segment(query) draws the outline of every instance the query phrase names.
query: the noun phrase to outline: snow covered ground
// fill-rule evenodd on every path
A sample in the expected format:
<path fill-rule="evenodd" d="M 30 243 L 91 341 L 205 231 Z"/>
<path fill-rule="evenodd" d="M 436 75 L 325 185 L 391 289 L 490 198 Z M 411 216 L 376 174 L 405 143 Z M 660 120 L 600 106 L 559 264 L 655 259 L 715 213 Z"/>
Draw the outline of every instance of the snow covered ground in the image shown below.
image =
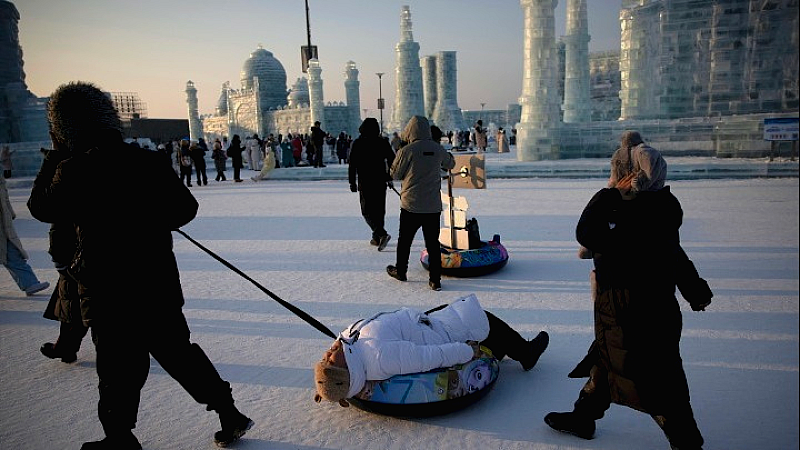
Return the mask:
<path fill-rule="evenodd" d="M 543 329 L 549 331 L 552 344 L 533 371 L 525 372 L 513 361 L 502 362 L 499 382 L 484 400 L 466 409 L 446 416 L 418 420 L 389 418 L 335 405 L 313 403 L 313 366 L 330 341 L 177 234 L 174 241 L 186 298 L 185 310 L 195 339 L 233 387 L 238 407 L 257 423 L 235 449 L 571 449 L 644 450 L 670 448 L 657 425 L 647 416 L 615 405 L 599 423 L 595 440 L 586 441 L 550 430 L 541 419 L 548 411 L 569 410 L 583 382 L 565 377 L 592 340 L 592 316 L 587 277 L 591 262 L 577 259 L 573 228 L 586 201 L 604 184 L 602 179 L 490 179 L 486 191 L 455 191 L 467 197 L 485 238 L 499 232 L 511 256 L 508 266 L 495 274 L 475 279 L 444 278 L 442 292 L 428 291 L 424 269 L 412 260 L 407 284 L 389 278 L 383 268 L 394 261 L 396 239 L 381 254 L 368 244 L 369 232 L 360 216 L 357 195 L 350 193 L 345 181 L 283 181 L 213 183 L 192 189 L 201 204 L 198 217 L 183 230 L 277 294 L 308 312 L 337 332 L 357 318 L 405 305 L 428 308 L 475 291 L 482 304 L 530 338 Z M 696 415 L 708 450 L 766 449 L 798 449 L 798 250 L 798 178 L 787 179 L 693 180 L 669 182 L 686 211 L 682 235 L 684 247 L 716 294 L 708 312 L 695 313 L 681 300 L 684 317 L 682 352 Z M 58 324 L 40 317 L 48 296 L 25 298 L 4 270 L 0 272 L 0 449 L 78 449 L 81 442 L 103 437 L 96 415 L 97 392 L 93 345 L 86 339 L 75 364 L 45 359 L 37 348 L 57 336 Z M 217 416 L 197 404 L 154 361 L 142 397 L 136 433 L 146 450 L 211 449 Z M 15 223 L 40 278 L 53 282 L 57 279 L 47 254 L 47 226 L 32 219 L 25 205 L 28 188 L 9 191 L 18 217 Z M 399 198 L 389 192 L 387 228 L 394 237 L 398 226 Z M 419 233 L 411 253 L 414 259 L 423 246 Z M 130 281 L 129 274 L 119 273 L 120 288 Z"/>

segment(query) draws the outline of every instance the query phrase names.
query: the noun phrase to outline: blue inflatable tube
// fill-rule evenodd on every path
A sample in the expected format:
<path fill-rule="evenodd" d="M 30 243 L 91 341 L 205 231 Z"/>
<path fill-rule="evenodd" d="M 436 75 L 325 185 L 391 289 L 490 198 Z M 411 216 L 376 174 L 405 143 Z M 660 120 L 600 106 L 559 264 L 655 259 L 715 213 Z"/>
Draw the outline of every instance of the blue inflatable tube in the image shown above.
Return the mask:
<path fill-rule="evenodd" d="M 360 409 L 378 414 L 399 417 L 427 417 L 446 414 L 466 407 L 483 398 L 493 387 L 499 375 L 499 363 L 485 347 L 481 347 L 481 355 L 466 363 L 422 373 L 399 375 L 380 381 L 368 381 L 364 389 L 355 397 L 347 399 L 348 403 Z"/>
<path fill-rule="evenodd" d="M 440 252 L 442 264 L 442 274 L 447 276 L 460 277 L 472 277 L 485 275 L 501 269 L 507 264 L 509 257 L 508 251 L 500 242 L 500 236 L 495 234 L 491 241 L 481 241 L 480 248 L 465 250 L 458 250 L 442 246 Z M 420 261 L 424 268 L 429 269 L 429 255 L 425 248 L 421 254 Z"/>

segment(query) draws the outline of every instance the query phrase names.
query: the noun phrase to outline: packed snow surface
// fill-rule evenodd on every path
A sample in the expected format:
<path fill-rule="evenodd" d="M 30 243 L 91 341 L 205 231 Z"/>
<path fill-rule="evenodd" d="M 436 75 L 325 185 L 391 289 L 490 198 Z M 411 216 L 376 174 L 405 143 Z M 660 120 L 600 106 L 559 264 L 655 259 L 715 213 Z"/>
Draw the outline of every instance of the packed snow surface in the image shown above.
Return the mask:
<path fill-rule="evenodd" d="M 569 411 L 583 382 L 565 376 L 584 355 L 592 338 L 592 307 L 587 281 L 592 262 L 578 259 L 574 228 L 582 209 L 604 180 L 525 179 L 489 180 L 487 190 L 458 190 L 470 203 L 469 216 L 478 218 L 483 239 L 499 233 L 511 256 L 507 267 L 491 275 L 469 279 L 444 278 L 441 293 L 428 290 L 427 273 L 416 260 L 423 245 L 418 232 L 406 284 L 386 276 L 385 265 L 394 263 L 400 201 L 391 190 L 387 195 L 387 229 L 393 237 L 384 253 L 369 245 L 370 234 L 360 214 L 357 195 L 350 192 L 346 181 L 248 181 L 242 183 L 226 182 L 191 188 L 201 204 L 197 219 L 182 229 L 285 300 L 305 310 L 337 333 L 356 319 L 403 306 L 429 308 L 475 292 L 483 305 L 531 339 L 541 329 L 551 334 L 550 346 L 534 369 L 524 373 L 515 361 L 502 361 L 499 381 L 486 398 L 466 409 L 444 416 L 418 420 L 389 418 L 313 400 L 313 366 L 331 341 L 182 237 L 174 234 L 192 339 L 203 347 L 223 377 L 232 383 L 236 405 L 257 423 L 235 447 L 241 449 L 571 449 L 644 450 L 670 448 L 658 427 L 647 415 L 614 405 L 599 423 L 595 439 L 588 441 L 552 431 L 541 420 L 548 411 Z M 708 450 L 798 449 L 798 179 L 775 179 L 670 181 L 684 209 L 682 244 L 716 294 L 706 312 L 695 313 L 679 298 L 684 315 L 682 349 L 694 410 Z M 48 296 L 24 297 L 5 270 L 0 275 L 0 449 L 78 449 L 82 442 L 103 437 L 96 415 L 97 389 L 94 348 L 87 336 L 74 364 L 43 358 L 38 346 L 57 337 L 58 323 L 41 318 Z M 146 450 L 211 449 L 213 432 L 220 428 L 216 414 L 197 404 L 154 360 L 142 395 L 136 434 Z M 40 278 L 54 283 L 57 277 L 47 253 L 47 226 L 32 219 L 25 205 L 30 189 L 10 190 L 17 217 L 15 224 Z M 148 279 L 146 266 L 138 273 L 118 273 L 119 288 Z M 642 248 L 641 264 L 657 257 L 639 243 Z"/>

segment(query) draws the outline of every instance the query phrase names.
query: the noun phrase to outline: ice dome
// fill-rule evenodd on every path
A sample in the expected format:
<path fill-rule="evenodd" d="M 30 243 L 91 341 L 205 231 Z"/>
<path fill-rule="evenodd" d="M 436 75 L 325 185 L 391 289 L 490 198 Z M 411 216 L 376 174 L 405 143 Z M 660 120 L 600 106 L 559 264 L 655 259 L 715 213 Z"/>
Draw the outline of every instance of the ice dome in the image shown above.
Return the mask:
<path fill-rule="evenodd" d="M 296 108 L 301 106 L 310 104 L 310 97 L 309 93 L 308 82 L 306 78 L 302 77 L 296 80 L 288 96 L 288 103 L 290 108 Z"/>
<path fill-rule="evenodd" d="M 253 78 L 257 76 L 259 86 L 261 102 L 261 107 L 264 109 L 285 105 L 287 93 L 286 84 L 286 73 L 284 68 L 280 62 L 274 57 L 272 53 L 259 46 L 259 48 L 252 52 L 249 58 L 245 61 L 241 71 L 241 84 L 243 89 L 249 89 L 253 88 Z"/>

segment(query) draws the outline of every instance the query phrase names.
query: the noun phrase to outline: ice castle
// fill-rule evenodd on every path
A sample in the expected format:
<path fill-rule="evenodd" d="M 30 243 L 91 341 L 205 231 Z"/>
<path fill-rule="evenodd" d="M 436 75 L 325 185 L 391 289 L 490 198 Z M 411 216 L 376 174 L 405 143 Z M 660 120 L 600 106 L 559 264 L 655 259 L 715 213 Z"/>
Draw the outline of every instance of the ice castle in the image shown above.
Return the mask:
<path fill-rule="evenodd" d="M 291 89 L 287 91 L 287 77 L 283 65 L 266 49 L 258 47 L 244 63 L 240 75 L 241 89 L 232 89 L 229 82 L 224 82 L 213 114 L 200 115 L 197 98 L 197 88 L 191 80 L 187 82 L 186 88 L 190 134 L 191 139 L 203 137 L 208 141 L 237 133 L 243 138 L 257 133 L 262 138 L 270 134 L 308 133 L 312 124 L 319 119 L 323 129 L 334 135 L 342 132 L 356 136 L 361 121 L 358 70 L 354 61 L 348 61 L 344 67 L 346 102 L 324 102 L 321 64 L 315 59 L 309 60 L 308 77 L 297 78 Z"/>

